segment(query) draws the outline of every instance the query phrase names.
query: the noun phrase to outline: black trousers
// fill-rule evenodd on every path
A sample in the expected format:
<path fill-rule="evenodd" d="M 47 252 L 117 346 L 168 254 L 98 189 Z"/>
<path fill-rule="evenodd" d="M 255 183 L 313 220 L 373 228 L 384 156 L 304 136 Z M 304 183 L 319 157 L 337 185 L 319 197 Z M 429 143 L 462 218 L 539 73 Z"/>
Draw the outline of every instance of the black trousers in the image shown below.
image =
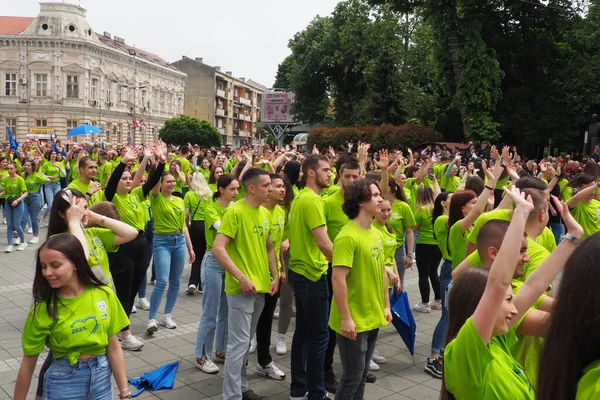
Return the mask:
<path fill-rule="evenodd" d="M 115 291 L 128 317 L 131 313 L 132 308 L 134 304 L 135 297 L 144 278 L 148 267 L 148 248 L 144 232 L 140 232 L 138 236 L 132 241 L 121 245 L 118 251 L 114 253 L 108 253 L 110 269 L 114 284 Z M 129 330 L 128 326 L 121 331 Z"/>
<path fill-rule="evenodd" d="M 434 299 L 441 299 L 441 294 L 439 276 L 437 270 L 442 257 L 438 245 L 420 244 L 416 244 L 416 257 L 419 279 L 419 288 L 422 300 L 422 303 L 429 303 L 430 289 L 429 283 L 431 282 L 434 292 Z"/>
<path fill-rule="evenodd" d="M 259 318 L 256 329 L 257 351 L 257 357 L 258 363 L 264 368 L 273 361 L 269 350 L 270 346 L 272 326 L 274 312 L 279 296 L 279 291 L 276 295 L 272 296 L 268 293 L 264 294 L 265 298 L 265 302 L 263 310 Z"/>
<path fill-rule="evenodd" d="M 324 369 L 325 377 L 332 376 L 334 375 L 333 367 L 334 355 L 336 345 L 337 341 L 337 333 L 329 328 L 329 340 L 324 363 Z M 330 263 L 329 265 L 327 275 L 327 280 L 329 288 L 329 304 L 330 308 L 333 299 L 332 278 L 332 267 Z"/>
<path fill-rule="evenodd" d="M 197 221 L 192 221 L 190 226 L 189 233 L 192 246 L 196 257 L 194 262 L 192 263 L 190 276 L 188 286 L 194 284 L 199 290 L 201 287 L 201 266 L 204 255 L 206 251 L 206 242 L 204 221 L 201 220 Z"/>

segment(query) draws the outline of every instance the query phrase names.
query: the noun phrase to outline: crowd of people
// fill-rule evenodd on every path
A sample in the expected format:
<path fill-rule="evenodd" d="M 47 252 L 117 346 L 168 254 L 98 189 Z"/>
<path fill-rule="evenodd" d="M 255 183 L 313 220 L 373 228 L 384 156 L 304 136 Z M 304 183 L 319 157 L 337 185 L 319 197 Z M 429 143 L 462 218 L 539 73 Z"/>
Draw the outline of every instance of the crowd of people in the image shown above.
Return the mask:
<path fill-rule="evenodd" d="M 223 362 L 223 399 L 264 399 L 249 388 L 246 373 L 249 353 L 257 351 L 256 374 L 280 381 L 287 376 L 270 357 L 273 320 L 278 317 L 275 353 L 286 354 L 291 346 L 290 399 L 363 399 L 366 383 L 377 379 L 371 372 L 387 361 L 376 349 L 379 329 L 391 322 L 390 299 L 404 290 L 404 270 L 417 264 L 420 301 L 412 308 L 416 312 L 440 314 L 423 372 L 441 380 L 442 399 L 591 399 L 599 396 L 600 356 L 594 340 L 600 332 L 593 293 L 600 282 L 594 263 L 600 252 L 600 167 L 594 157 L 548 157 L 537 162 L 520 156 L 515 148 L 468 144 L 466 151 L 435 145 L 419 151 L 372 151 L 366 142 L 335 149 L 298 150 L 295 146 L 208 149 L 195 145 L 169 146 L 158 140 L 147 146 L 116 146 L 106 149 L 99 144 L 68 145 L 27 142 L 17 152 L 8 149 L 0 159 L 0 186 L 8 239 L 6 252 L 26 250 L 28 226 L 33 236 L 28 243 L 38 243 L 40 225 L 48 225 L 48 235 L 37 251 L 33 293 L 34 303 L 22 333 L 23 358 L 15 387 L 14 399 L 26 399 L 38 357 L 47 346 L 50 351 L 39 373 L 37 395 L 39 399 L 94 398 L 112 398 L 111 375 L 115 378 L 120 398 L 129 398 L 123 350 L 142 351 L 144 341 L 130 330 L 129 316 L 138 310 L 148 310 L 147 335 L 162 329 L 176 329 L 177 300 L 186 261 L 192 266 L 185 294 L 203 293 L 195 355 L 197 368 L 207 374 L 218 373 Z M 337 345 L 343 373 L 337 377 L 332 369 Z M 291 345 L 285 340 L 295 308 L 295 329 Z M 154 288 L 148 301 L 146 291 L 149 268 Z M 164 308 L 158 313 L 166 290 Z"/>

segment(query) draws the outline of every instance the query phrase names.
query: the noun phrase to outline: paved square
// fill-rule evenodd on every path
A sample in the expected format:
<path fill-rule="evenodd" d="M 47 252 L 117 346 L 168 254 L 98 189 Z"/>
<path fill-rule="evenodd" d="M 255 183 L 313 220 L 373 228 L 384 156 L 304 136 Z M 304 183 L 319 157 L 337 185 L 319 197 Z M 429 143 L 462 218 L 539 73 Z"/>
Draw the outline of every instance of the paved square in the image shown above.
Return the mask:
<path fill-rule="evenodd" d="M 194 367 L 195 338 L 201 311 L 202 294 L 186 295 L 185 290 L 191 268 L 187 265 L 182 278 L 181 293 L 172 316 L 179 326 L 174 330 L 161 329 L 151 337 L 146 336 L 147 311 L 141 310 L 131 316 L 131 328 L 146 344 L 140 352 L 125 352 L 128 378 L 137 377 L 166 363 L 176 360 L 180 361 L 173 390 L 143 393 L 139 398 L 182 399 L 221 399 L 222 381 L 222 370 L 216 375 L 207 375 Z M 413 313 L 417 324 L 417 333 L 414 362 L 401 339 L 391 325 L 380 331 L 377 350 L 388 359 L 375 374 L 378 378 L 375 384 L 367 384 L 365 399 L 372 400 L 384 399 L 393 400 L 411 399 L 420 400 L 435 400 L 439 399 L 440 380 L 432 378 L 422 370 L 430 350 L 432 334 L 442 312 L 433 310 L 431 314 Z M 24 252 L 0 253 L 0 400 L 12 398 L 15 383 L 22 355 L 21 332 L 31 305 L 31 284 L 33 279 L 36 245 L 30 245 Z M 256 393 L 275 400 L 288 399 L 290 355 L 278 356 L 272 347 L 273 358 L 279 368 L 288 374 L 284 381 L 275 381 L 262 378 L 253 373 L 256 363 L 256 354 L 250 355 L 248 375 L 251 387 Z M 412 305 L 419 301 L 417 274 L 416 269 L 407 271 L 405 283 Z M 4 250 L 6 242 L 6 225 L 0 225 L 0 251 Z M 294 318 L 288 332 L 288 350 L 291 345 L 294 323 Z M 38 367 L 28 398 L 34 398 Z M 338 357 L 334 366 L 339 376 L 340 366 Z M 46 238 L 46 229 L 41 229 L 40 238 Z M 271 339 L 274 347 L 276 335 L 275 330 Z M 148 286 L 148 298 L 152 292 L 153 286 Z M 118 393 L 113 383 L 116 399 Z M 26 240 L 30 239 L 32 235 L 26 235 Z M 42 356 L 37 365 L 43 363 Z"/>

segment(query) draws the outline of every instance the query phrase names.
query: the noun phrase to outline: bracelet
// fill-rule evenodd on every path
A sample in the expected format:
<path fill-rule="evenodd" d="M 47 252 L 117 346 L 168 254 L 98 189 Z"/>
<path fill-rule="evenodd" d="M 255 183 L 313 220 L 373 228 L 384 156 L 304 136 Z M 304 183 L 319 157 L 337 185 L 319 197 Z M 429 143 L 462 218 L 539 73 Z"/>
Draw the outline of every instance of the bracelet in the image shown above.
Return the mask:
<path fill-rule="evenodd" d="M 494 191 L 495 189 L 491 187 L 490 187 L 487 185 L 485 185 L 485 188 L 489 189 L 490 191 Z"/>
<path fill-rule="evenodd" d="M 86 192 L 85 195 L 91 198 L 92 196 L 93 195 L 88 192 Z"/>
<path fill-rule="evenodd" d="M 100 224 L 103 228 L 105 226 L 105 222 L 107 218 L 106 216 L 102 216 L 101 221 L 100 219 Z"/>
<path fill-rule="evenodd" d="M 119 394 L 119 399 L 130 399 L 131 397 L 131 393 L 129 392 L 125 395 Z M 126 389 L 124 390 L 129 390 L 127 389 Z"/>

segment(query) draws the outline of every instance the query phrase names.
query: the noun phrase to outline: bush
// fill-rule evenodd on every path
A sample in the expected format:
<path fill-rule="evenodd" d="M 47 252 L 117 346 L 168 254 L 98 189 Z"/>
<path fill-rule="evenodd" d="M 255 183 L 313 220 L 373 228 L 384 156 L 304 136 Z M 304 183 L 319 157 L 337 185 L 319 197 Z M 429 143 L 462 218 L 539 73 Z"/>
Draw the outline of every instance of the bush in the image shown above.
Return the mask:
<path fill-rule="evenodd" d="M 183 145 L 189 143 L 193 145 L 197 144 L 203 147 L 220 147 L 222 142 L 220 134 L 214 126 L 207 121 L 201 121 L 197 118 L 190 117 L 185 115 L 181 115 L 165 122 L 165 124 L 159 131 L 159 138 L 168 144 L 175 145 Z"/>
<path fill-rule="evenodd" d="M 419 144 L 429 142 L 434 142 L 443 140 L 443 136 L 431 129 L 415 123 L 407 123 L 402 125 L 396 126 L 388 124 L 384 124 L 380 126 L 368 126 L 346 127 L 327 128 L 319 127 L 310 131 L 307 140 L 307 147 L 312 148 L 315 143 L 320 150 L 325 150 L 330 146 L 337 150 L 341 150 L 349 142 L 357 143 L 359 141 L 365 141 L 371 144 L 372 150 L 387 149 L 403 149 L 415 147 Z"/>

